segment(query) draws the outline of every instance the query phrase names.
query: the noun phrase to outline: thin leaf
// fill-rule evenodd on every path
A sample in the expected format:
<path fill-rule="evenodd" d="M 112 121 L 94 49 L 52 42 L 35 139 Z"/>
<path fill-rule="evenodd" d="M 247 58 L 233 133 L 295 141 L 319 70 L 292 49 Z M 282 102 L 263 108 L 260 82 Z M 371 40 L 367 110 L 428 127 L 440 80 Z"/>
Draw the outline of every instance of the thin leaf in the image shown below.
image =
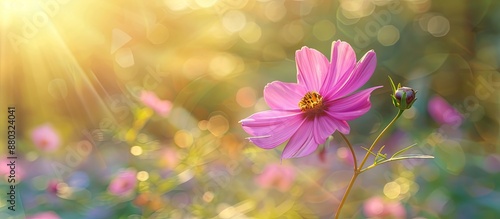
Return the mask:
<path fill-rule="evenodd" d="M 391 96 L 393 103 L 394 106 L 398 106 L 398 102 L 394 95 L 391 95 Z"/>
<path fill-rule="evenodd" d="M 396 88 L 394 83 L 391 77 L 389 76 L 388 75 L 390 82 L 393 93 L 396 91 Z"/>
<path fill-rule="evenodd" d="M 417 155 L 413 155 L 409 154 L 411 155 L 405 155 L 397 157 L 392 157 L 388 159 L 384 160 L 379 163 L 377 163 L 367 167 L 366 168 L 361 170 L 360 172 L 365 172 L 365 171 L 375 167 L 382 164 L 394 161 L 409 159 L 433 159 L 434 157 L 435 156 L 427 155 L 421 155 L 415 154 Z"/>
<path fill-rule="evenodd" d="M 408 154 L 410 155 L 405 155 L 397 157 L 393 157 L 389 159 L 383 161 L 378 164 L 388 163 L 387 162 L 402 160 L 409 159 L 433 159 L 434 157 L 435 156 L 428 155 L 424 155 L 414 154 L 416 155 Z"/>
<path fill-rule="evenodd" d="M 374 160 L 374 163 L 379 163 L 377 162 L 382 161 L 386 159 L 386 155 L 385 155 L 380 152 L 384 149 L 385 145 L 381 147 L 377 153 L 377 154 Z M 379 159 L 380 156 L 383 159 Z"/>
<path fill-rule="evenodd" d="M 415 143 L 402 149 L 394 153 L 391 157 L 392 158 L 396 157 L 398 155 L 403 153 L 404 152 L 417 145 L 417 143 Z"/>
<path fill-rule="evenodd" d="M 373 153 L 375 152 L 369 151 L 368 150 L 368 149 L 362 146 L 360 147 L 368 152 L 370 152 L 370 154 L 376 157 L 377 157 L 377 154 Z M 388 158 L 386 156 L 386 155 L 383 154 L 379 155 L 385 158 L 384 159 Z M 386 145 L 382 146 L 382 147 L 386 147 L 384 146 Z"/>

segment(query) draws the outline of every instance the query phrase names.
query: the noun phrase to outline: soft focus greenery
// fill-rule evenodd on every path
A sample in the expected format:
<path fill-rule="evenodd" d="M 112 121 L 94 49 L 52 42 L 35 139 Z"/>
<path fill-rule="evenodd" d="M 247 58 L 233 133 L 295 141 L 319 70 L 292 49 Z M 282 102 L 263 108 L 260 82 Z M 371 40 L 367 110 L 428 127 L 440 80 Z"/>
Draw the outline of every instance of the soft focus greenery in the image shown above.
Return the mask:
<path fill-rule="evenodd" d="M 365 115 L 351 123 L 351 133 L 347 136 L 360 155 L 397 111 L 392 104 L 387 76 L 418 91 L 418 99 L 382 140 L 388 154 L 415 143 L 411 153 L 434 155 L 435 159 L 392 162 L 374 168 L 360 176 L 342 212 L 345 217 L 364 218 L 363 205 L 365 200 L 376 196 L 403 204 L 407 218 L 494 218 L 500 215 L 500 150 L 499 146 L 500 56 L 500 5 L 497 1 L 367 0 L 322 1 L 318 0 L 186 0 L 143 1 L 53 0 L 0 0 L 0 103 L 1 143 L 7 141 L 7 106 L 16 106 L 17 156 L 17 177 L 22 179 L 17 186 L 17 212 L 10 212 L 4 195 L 0 200 L 0 218 L 20 218 L 50 210 L 63 218 L 328 218 L 333 215 L 352 173 L 347 146 L 336 133 L 325 147 L 306 158 L 280 160 L 282 146 L 272 150 L 261 149 L 249 143 L 238 121 L 267 107 L 262 97 L 263 86 L 274 80 L 296 82 L 295 51 L 304 46 L 317 49 L 330 58 L 331 42 L 338 39 L 351 43 L 359 58 L 371 48 L 377 53 L 378 63 L 375 73 L 366 86 L 385 85 L 372 94 L 372 109 Z M 436 122 L 428 112 L 428 101 L 437 94 L 462 113 L 462 122 L 448 125 Z M 257 179 L 269 164 L 292 166 L 296 173 L 291 187 L 280 189 L 278 180 L 268 188 L 258 183 Z M 138 185 L 128 196 L 115 196 L 108 191 L 108 186 L 119 171 L 125 169 L 137 170 Z M 30 133 L 42 124 L 50 124 L 61 138 L 59 149 L 51 152 L 36 147 Z M 139 98 L 141 90 L 153 91 L 159 98 L 173 102 L 173 109 L 166 118 L 145 107 Z M 47 188 L 51 181 L 57 182 L 57 193 L 51 193 Z M 8 182 L 2 179 L 0 191 L 3 195 L 8 191 Z M 0 150 L 2 159 L 8 156 L 5 142 Z M 7 168 L 2 160 L 0 174 L 5 175 Z"/>

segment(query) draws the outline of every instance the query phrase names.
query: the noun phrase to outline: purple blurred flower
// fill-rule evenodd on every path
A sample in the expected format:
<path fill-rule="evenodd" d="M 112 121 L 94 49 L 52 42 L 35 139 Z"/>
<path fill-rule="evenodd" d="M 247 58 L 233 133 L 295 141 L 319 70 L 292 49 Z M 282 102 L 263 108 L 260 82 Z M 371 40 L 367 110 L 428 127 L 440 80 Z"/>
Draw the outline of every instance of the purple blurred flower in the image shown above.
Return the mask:
<path fill-rule="evenodd" d="M 268 188 L 275 188 L 282 192 L 286 192 L 291 188 L 296 177 L 295 169 L 293 167 L 277 164 L 271 164 L 266 166 L 264 170 L 256 179 L 256 183 L 262 187 L 267 189 Z"/>
<path fill-rule="evenodd" d="M 397 219 L 406 217 L 406 211 L 399 201 L 386 201 L 380 197 L 373 197 L 364 202 L 363 209 L 364 213 L 367 218 L 395 218 Z"/>
<path fill-rule="evenodd" d="M 131 194 L 134 189 L 135 189 L 137 182 L 136 175 L 136 171 L 134 170 L 126 170 L 119 172 L 116 177 L 112 180 L 108 188 L 109 192 L 114 195 L 119 196 L 125 196 Z"/>
<path fill-rule="evenodd" d="M 155 93 L 150 91 L 144 91 L 146 90 L 142 91 L 140 95 L 140 99 L 143 103 L 143 104 L 152 109 L 158 114 L 161 116 L 166 117 L 170 112 L 172 108 L 172 106 L 171 102 L 167 100 L 163 100 L 159 99 Z"/>
<path fill-rule="evenodd" d="M 298 72 L 297 77 L 298 83 L 287 83 L 275 81 L 267 85 L 264 90 L 264 97 L 271 110 L 256 113 L 247 118 L 240 121 L 244 130 L 252 136 L 248 139 L 256 145 L 265 149 L 272 149 L 289 140 L 283 151 L 282 158 L 302 157 L 310 154 L 332 134 L 336 131 L 347 134 L 351 131 L 347 121 L 355 119 L 366 113 L 370 109 L 371 105 L 369 98 L 372 91 L 381 86 L 369 88 L 353 94 L 357 90 L 366 83 L 373 73 L 376 66 L 376 54 L 372 50 L 366 53 L 357 64 L 354 50 L 347 42 L 335 41 L 332 46 L 331 57 L 331 62 L 317 50 L 304 47 L 295 53 Z"/>
<path fill-rule="evenodd" d="M 60 219 L 60 218 L 55 212 L 51 211 L 47 211 L 45 212 L 38 213 L 30 216 L 25 217 L 27 218 L 25 219 Z"/>
<path fill-rule="evenodd" d="M 428 103 L 428 111 L 432 118 L 438 123 L 442 125 L 446 124 L 449 125 L 457 126 L 461 125 L 463 118 L 463 116 L 444 99 L 441 97 L 436 95 L 431 98 Z"/>
<path fill-rule="evenodd" d="M 34 142 L 35 146 L 42 150 L 48 151 L 52 151 L 57 149 L 60 145 L 60 137 L 50 124 L 45 124 L 37 127 L 32 131 L 31 136 L 33 142 Z"/>

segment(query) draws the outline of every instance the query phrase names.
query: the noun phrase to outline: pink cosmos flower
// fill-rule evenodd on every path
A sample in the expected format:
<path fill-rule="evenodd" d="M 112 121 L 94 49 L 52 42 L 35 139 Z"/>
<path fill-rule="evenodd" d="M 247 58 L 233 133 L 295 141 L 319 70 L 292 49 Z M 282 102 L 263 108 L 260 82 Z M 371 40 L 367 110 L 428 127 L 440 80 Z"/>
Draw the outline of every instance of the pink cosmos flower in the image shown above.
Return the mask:
<path fill-rule="evenodd" d="M 365 202 L 363 206 L 364 215 L 368 218 L 392 218 L 401 219 L 406 217 L 406 211 L 399 201 L 386 201 L 380 197 L 372 197 Z"/>
<path fill-rule="evenodd" d="M 172 108 L 172 106 L 171 102 L 167 100 L 163 100 L 159 99 L 155 93 L 150 91 L 142 91 L 140 96 L 140 100 L 148 107 L 152 109 L 158 114 L 163 117 L 167 116 L 170 112 Z"/>
<path fill-rule="evenodd" d="M 45 212 L 38 213 L 30 216 L 25 217 L 27 218 L 25 219 L 60 219 L 60 218 L 55 212 L 51 211 L 47 211 Z"/>
<path fill-rule="evenodd" d="M 296 52 L 297 76 L 298 83 L 287 83 L 275 81 L 267 85 L 264 90 L 264 98 L 271 110 L 256 113 L 247 118 L 240 121 L 244 130 L 252 136 L 248 139 L 256 145 L 265 149 L 272 149 L 290 139 L 282 152 L 282 158 L 302 157 L 311 154 L 319 145 L 324 143 L 327 137 L 337 131 L 348 135 L 350 128 L 347 121 L 355 119 L 366 113 L 372 107 L 369 99 L 371 92 L 381 86 L 369 88 L 353 94 L 357 90 L 366 83 L 373 73 L 376 66 L 376 53 L 371 50 L 364 55 L 357 64 L 354 50 L 348 43 L 340 41 L 334 41 L 332 47 L 330 63 L 326 57 L 317 50 L 304 47 Z"/>
<path fill-rule="evenodd" d="M 45 124 L 37 127 L 32 131 L 31 136 L 33 142 L 34 142 L 35 146 L 42 150 L 49 151 L 53 151 L 57 149 L 60 145 L 60 138 L 58 134 L 50 124 Z"/>
<path fill-rule="evenodd" d="M 275 188 L 282 192 L 288 191 L 292 186 L 296 176 L 294 167 L 277 164 L 271 164 L 267 165 L 261 175 L 256 178 L 256 183 L 263 188 Z"/>
<path fill-rule="evenodd" d="M 429 100 L 428 105 L 428 111 L 432 118 L 438 123 L 442 125 L 446 124 L 448 125 L 459 126 L 462 122 L 463 116 L 453 107 L 444 99 L 441 97 L 436 95 Z"/>
<path fill-rule="evenodd" d="M 126 171 L 121 171 L 111 182 L 108 188 L 109 192 L 114 195 L 119 196 L 125 196 L 131 193 L 136 186 L 137 182 L 136 175 L 136 171 L 132 170 L 124 170 Z"/>

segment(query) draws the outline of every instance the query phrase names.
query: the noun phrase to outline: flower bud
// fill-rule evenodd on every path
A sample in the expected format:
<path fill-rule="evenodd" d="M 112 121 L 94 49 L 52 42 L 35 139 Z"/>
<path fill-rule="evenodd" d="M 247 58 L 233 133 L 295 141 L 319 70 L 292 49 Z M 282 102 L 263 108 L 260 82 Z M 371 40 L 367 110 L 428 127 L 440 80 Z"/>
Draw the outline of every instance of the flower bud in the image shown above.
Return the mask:
<path fill-rule="evenodd" d="M 395 97 L 398 101 L 402 101 L 404 94 L 406 94 L 406 103 L 409 104 L 415 99 L 416 91 L 411 88 L 407 87 L 402 87 L 398 89 L 397 89 L 394 95 Z"/>
<path fill-rule="evenodd" d="M 403 110 L 409 109 L 412 106 L 416 99 L 416 93 L 418 92 L 411 88 L 407 87 L 400 87 L 395 91 L 393 96 L 396 101 L 393 102 L 395 102 L 395 106 Z"/>
<path fill-rule="evenodd" d="M 393 82 L 391 78 L 389 76 L 393 93 L 391 96 L 393 101 L 394 106 L 398 107 L 401 110 L 405 110 L 410 108 L 417 99 L 416 96 L 417 91 L 409 87 L 401 87 L 401 83 L 396 87 Z"/>

